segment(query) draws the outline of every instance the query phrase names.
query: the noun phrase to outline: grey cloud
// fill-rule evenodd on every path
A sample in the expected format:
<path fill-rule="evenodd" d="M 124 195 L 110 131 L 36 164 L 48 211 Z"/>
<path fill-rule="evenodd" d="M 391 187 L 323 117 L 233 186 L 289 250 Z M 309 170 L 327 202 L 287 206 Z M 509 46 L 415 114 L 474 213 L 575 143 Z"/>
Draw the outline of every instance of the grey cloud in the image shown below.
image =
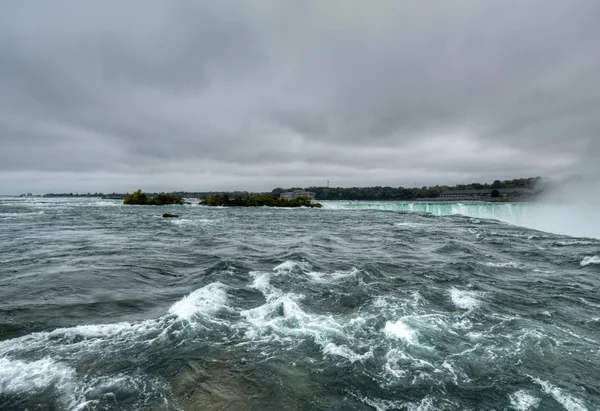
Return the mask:
<path fill-rule="evenodd" d="M 269 1 L 203 2 L 133 1 L 120 4 L 61 1 L 51 3 L 7 2 L 0 20 L 0 180 L 0 192 L 126 190 L 136 185 L 149 189 L 270 189 L 276 186 L 323 184 L 329 179 L 341 185 L 406 185 L 466 182 L 488 179 L 576 173 L 598 174 L 600 87 L 595 79 L 600 69 L 600 55 L 596 52 L 600 30 L 595 21 L 600 5 L 589 1 L 490 1 L 460 0 L 430 4 L 419 1 Z"/>

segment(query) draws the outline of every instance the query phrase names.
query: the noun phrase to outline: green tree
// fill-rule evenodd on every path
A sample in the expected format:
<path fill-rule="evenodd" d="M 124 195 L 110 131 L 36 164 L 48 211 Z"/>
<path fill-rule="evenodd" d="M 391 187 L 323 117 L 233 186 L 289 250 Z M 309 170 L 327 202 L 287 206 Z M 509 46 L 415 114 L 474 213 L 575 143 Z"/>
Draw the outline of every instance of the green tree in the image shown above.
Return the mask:
<path fill-rule="evenodd" d="M 131 194 L 124 197 L 124 204 L 140 205 L 144 205 L 147 204 L 147 197 L 145 193 L 143 193 L 141 189 L 138 189 L 138 190 Z"/>

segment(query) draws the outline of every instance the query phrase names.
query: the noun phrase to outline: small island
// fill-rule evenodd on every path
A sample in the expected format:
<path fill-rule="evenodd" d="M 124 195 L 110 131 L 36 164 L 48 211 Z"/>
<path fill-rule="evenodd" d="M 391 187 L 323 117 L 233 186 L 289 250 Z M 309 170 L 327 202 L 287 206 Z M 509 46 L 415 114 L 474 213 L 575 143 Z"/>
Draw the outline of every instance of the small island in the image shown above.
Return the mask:
<path fill-rule="evenodd" d="M 175 194 L 169 194 L 161 193 L 153 197 L 149 197 L 139 189 L 131 194 L 125 195 L 123 203 L 129 205 L 162 205 L 185 204 L 181 197 Z"/>
<path fill-rule="evenodd" d="M 271 207 L 298 207 L 321 208 L 323 204 L 317 203 L 313 203 L 309 197 L 305 196 L 299 196 L 292 200 L 279 198 L 275 198 L 269 195 L 257 195 L 255 196 L 249 195 L 239 198 L 231 198 L 226 194 L 215 194 L 204 200 L 200 201 L 199 205 L 214 206 L 243 207 L 260 207 L 264 206 Z"/>

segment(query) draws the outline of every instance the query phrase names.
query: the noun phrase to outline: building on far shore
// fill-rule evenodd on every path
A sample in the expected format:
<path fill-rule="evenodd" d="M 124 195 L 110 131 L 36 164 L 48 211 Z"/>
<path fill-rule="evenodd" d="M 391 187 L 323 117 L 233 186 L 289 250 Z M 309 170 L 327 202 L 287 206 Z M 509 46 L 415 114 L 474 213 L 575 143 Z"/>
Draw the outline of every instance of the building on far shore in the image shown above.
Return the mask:
<path fill-rule="evenodd" d="M 280 198 L 283 199 L 290 200 L 294 200 L 298 197 L 304 196 L 309 198 L 311 201 L 315 199 L 315 193 L 313 192 L 308 192 L 304 190 L 295 190 L 291 192 L 284 192 L 280 194 Z"/>
<path fill-rule="evenodd" d="M 457 199 L 481 199 L 494 197 L 493 192 L 497 190 L 497 197 L 525 197 L 533 194 L 533 190 L 525 188 L 511 188 L 507 189 L 493 189 L 471 190 L 450 190 L 440 193 L 440 198 Z"/>

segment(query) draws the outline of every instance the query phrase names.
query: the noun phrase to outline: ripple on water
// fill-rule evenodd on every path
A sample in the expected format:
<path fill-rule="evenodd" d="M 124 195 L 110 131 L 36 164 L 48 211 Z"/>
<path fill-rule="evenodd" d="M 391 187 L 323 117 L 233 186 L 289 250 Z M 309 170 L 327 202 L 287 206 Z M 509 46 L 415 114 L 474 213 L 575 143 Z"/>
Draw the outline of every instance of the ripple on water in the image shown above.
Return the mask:
<path fill-rule="evenodd" d="M 30 211 L 45 212 L 0 221 L 0 262 L 4 275 L 0 295 L 2 322 L 18 337 L 0 340 L 0 409 L 34 408 L 43 402 L 56 409 L 182 409 L 243 404 L 246 409 L 312 408 L 327 409 L 343 404 L 351 408 L 396 410 L 495 409 L 535 410 L 545 406 L 577 411 L 600 409 L 594 394 L 598 371 L 597 329 L 598 313 L 597 241 L 539 233 L 489 220 L 482 214 L 471 218 L 435 216 L 420 204 L 402 210 L 392 204 L 380 204 L 381 210 L 360 211 L 331 208 L 320 211 L 185 208 L 185 216 L 174 221 L 160 218 L 156 208 L 111 207 L 81 199 L 22 207 Z M 441 214 L 475 210 L 468 205 L 430 206 L 429 211 Z M 85 311 L 69 309 L 74 297 L 91 302 Z M 170 275 L 147 275 L 143 286 L 138 277 L 157 271 Z M 101 307 L 118 300 L 108 313 Z"/>

